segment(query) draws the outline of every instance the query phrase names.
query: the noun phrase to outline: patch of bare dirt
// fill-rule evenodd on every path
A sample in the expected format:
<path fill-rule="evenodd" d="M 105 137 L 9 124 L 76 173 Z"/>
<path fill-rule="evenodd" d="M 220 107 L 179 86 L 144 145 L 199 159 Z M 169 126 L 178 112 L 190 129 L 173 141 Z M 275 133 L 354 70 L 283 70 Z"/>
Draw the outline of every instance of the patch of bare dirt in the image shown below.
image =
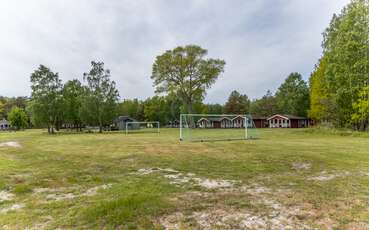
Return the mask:
<path fill-rule="evenodd" d="M 46 197 L 47 200 L 61 201 L 64 200 L 73 199 L 77 197 L 78 196 L 72 193 L 61 193 L 59 194 L 48 194 Z"/>
<path fill-rule="evenodd" d="M 216 189 L 227 188 L 231 188 L 234 186 L 235 182 L 236 181 L 226 180 L 219 180 L 198 178 L 194 178 L 194 180 L 198 183 L 196 184 L 207 189 Z"/>
<path fill-rule="evenodd" d="M 296 170 L 309 170 L 311 168 L 311 164 L 309 163 L 299 162 L 295 162 L 292 164 L 292 168 Z"/>
<path fill-rule="evenodd" d="M 81 194 L 81 196 L 93 196 L 97 195 L 98 191 L 101 190 L 105 190 L 111 187 L 113 185 L 111 184 L 104 184 L 99 186 L 93 187 L 91 188 L 86 191 L 85 193 Z"/>
<path fill-rule="evenodd" d="M 308 180 L 321 181 L 328 181 L 339 177 L 343 177 L 348 175 L 351 173 L 347 172 L 343 172 L 329 173 L 325 171 L 322 171 L 321 173 L 315 176 L 308 178 Z"/>
<path fill-rule="evenodd" d="M 201 203 L 201 205 L 193 211 L 185 215 L 181 212 L 161 218 L 160 223 L 167 229 L 179 229 L 180 224 L 193 223 L 200 229 L 210 230 L 211 229 L 315 229 L 309 225 L 316 217 L 312 210 L 312 206 L 300 205 L 285 205 L 278 200 L 278 197 L 284 197 L 292 192 L 287 189 L 272 189 L 255 183 L 247 186 L 234 187 L 230 189 L 213 190 L 213 192 L 192 191 L 179 195 L 172 201 L 177 203 L 178 207 L 193 207 L 193 204 Z M 230 204 L 223 201 L 228 198 L 232 200 L 246 201 L 247 206 Z"/>
<path fill-rule="evenodd" d="M 4 142 L 0 143 L 0 147 L 7 147 L 20 148 L 21 146 L 18 142 L 12 141 L 8 141 L 10 142 Z"/>
<path fill-rule="evenodd" d="M 111 184 L 104 184 L 102 185 L 93 187 L 88 189 L 84 192 L 80 194 L 76 194 L 76 192 L 71 192 L 72 190 L 79 189 L 79 187 L 69 187 L 49 188 L 37 188 L 33 189 L 34 194 L 45 194 L 46 200 L 50 201 L 59 201 L 73 199 L 79 197 L 89 196 L 93 196 L 97 195 L 100 190 L 104 190 L 109 188 L 113 185 Z"/>
<path fill-rule="evenodd" d="M 155 168 L 143 168 L 138 170 L 138 171 L 132 174 L 142 175 L 146 175 L 158 172 L 165 172 L 174 173 L 178 173 L 178 171 L 170 168 L 159 168 L 153 167 Z"/>
<path fill-rule="evenodd" d="M 207 189 L 213 189 L 232 188 L 237 182 L 238 181 L 230 180 L 219 180 L 204 178 L 197 177 L 195 173 L 190 173 L 184 174 L 172 169 L 150 168 L 148 169 L 139 169 L 136 174 L 141 175 L 147 175 L 152 173 L 161 172 L 165 178 L 169 179 L 171 184 L 179 185 L 188 184 L 196 185 Z"/>
<path fill-rule="evenodd" d="M 12 211 L 16 211 L 21 209 L 25 207 L 25 205 L 20 203 L 21 204 L 14 204 L 8 207 L 0 209 L 0 213 L 6 213 Z"/>
<path fill-rule="evenodd" d="M 0 191 L 0 202 L 5 201 L 9 201 L 13 199 L 15 195 L 12 193 L 5 191 Z"/>
<path fill-rule="evenodd" d="M 183 223 L 185 217 L 182 213 L 178 212 L 176 212 L 174 213 L 169 215 L 161 218 L 160 217 L 159 222 L 165 230 L 179 230 L 184 228 Z"/>

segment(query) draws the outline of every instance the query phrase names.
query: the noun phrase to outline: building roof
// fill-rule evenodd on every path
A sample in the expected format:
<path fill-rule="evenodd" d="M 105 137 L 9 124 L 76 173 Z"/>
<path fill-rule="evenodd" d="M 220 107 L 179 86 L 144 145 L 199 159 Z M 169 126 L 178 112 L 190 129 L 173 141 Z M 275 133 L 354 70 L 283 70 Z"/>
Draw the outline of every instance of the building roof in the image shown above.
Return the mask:
<path fill-rule="evenodd" d="M 219 122 L 224 119 L 227 119 L 232 121 L 237 118 L 241 118 L 244 119 L 246 117 L 250 118 L 250 117 L 254 120 L 258 119 L 261 120 L 265 120 L 268 118 L 266 117 L 261 116 L 245 115 L 236 115 L 232 116 L 228 115 L 220 115 L 218 116 L 205 116 L 200 118 L 197 122 L 200 122 L 204 120 L 211 121 L 217 121 Z"/>
<path fill-rule="evenodd" d="M 137 121 L 137 120 L 128 116 L 120 116 L 114 120 L 117 122 L 118 121 Z"/>
<path fill-rule="evenodd" d="M 277 114 L 273 115 L 266 119 L 268 120 L 272 119 L 277 116 L 287 119 L 298 120 L 302 120 L 307 119 L 306 117 L 302 117 L 293 115 L 283 114 Z"/>
<path fill-rule="evenodd" d="M 224 119 L 231 120 L 232 118 L 227 117 L 223 116 L 225 117 L 203 117 L 196 122 L 201 122 L 203 120 L 211 121 L 215 121 L 219 122 L 223 120 Z"/>
<path fill-rule="evenodd" d="M 0 124 L 9 124 L 9 122 L 5 119 L 4 118 L 0 120 Z"/>

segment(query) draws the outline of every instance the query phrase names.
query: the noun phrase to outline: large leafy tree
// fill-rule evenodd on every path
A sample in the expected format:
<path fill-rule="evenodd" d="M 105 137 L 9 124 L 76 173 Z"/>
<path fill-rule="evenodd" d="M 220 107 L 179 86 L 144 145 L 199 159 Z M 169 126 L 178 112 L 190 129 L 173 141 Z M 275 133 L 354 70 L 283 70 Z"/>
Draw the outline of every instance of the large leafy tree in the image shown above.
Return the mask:
<path fill-rule="evenodd" d="M 369 60 L 368 56 L 369 50 L 369 19 L 368 15 L 369 9 L 369 5 L 367 0 L 352 0 L 342 11 L 339 15 L 334 15 L 329 26 L 324 33 L 323 47 L 324 51 L 324 55 L 327 60 L 327 64 L 325 73 L 327 81 L 328 91 L 330 100 L 334 103 L 334 120 L 338 120 L 337 125 L 344 126 L 348 126 L 351 122 L 351 118 L 353 111 L 352 104 L 358 100 L 360 90 L 365 86 L 365 82 L 369 82 Z"/>
<path fill-rule="evenodd" d="M 247 95 L 245 94 L 241 94 L 237 91 L 235 90 L 233 91 L 232 91 L 224 107 L 224 112 L 228 114 L 244 114 L 249 113 L 250 105 L 250 101 Z"/>
<path fill-rule="evenodd" d="M 82 123 L 80 113 L 80 109 L 82 104 L 81 101 L 83 96 L 84 90 L 83 92 L 83 87 L 80 81 L 76 79 L 68 81 L 64 84 L 64 85 L 62 93 L 63 97 L 63 106 L 64 122 L 69 124 L 78 130 L 78 128 L 82 128 Z"/>
<path fill-rule="evenodd" d="M 309 106 L 309 91 L 308 87 L 306 83 L 302 78 L 301 74 L 297 73 L 291 73 L 281 85 L 278 89 L 276 93 L 277 108 L 280 113 L 296 115 L 302 116 L 306 116 Z"/>
<path fill-rule="evenodd" d="M 276 99 L 275 97 L 269 89 L 264 96 L 262 98 L 258 99 L 255 100 L 251 102 L 250 109 L 251 114 L 259 116 L 266 116 L 264 117 L 270 116 L 278 112 L 277 108 Z"/>
<path fill-rule="evenodd" d="M 172 50 L 168 50 L 164 54 L 157 56 L 152 69 L 152 78 L 156 87 L 156 93 L 173 93 L 179 96 L 186 107 L 188 112 L 192 113 L 194 103 L 202 100 L 205 95 L 207 89 L 211 87 L 215 82 L 219 75 L 224 71 L 225 61 L 218 59 L 204 59 L 207 54 L 207 50 L 195 45 L 189 45 L 185 46 L 180 46 Z"/>
<path fill-rule="evenodd" d="M 88 73 L 84 73 L 84 79 L 87 83 L 87 85 L 84 89 L 84 93 L 82 98 L 81 113 L 83 121 L 87 124 L 92 125 L 98 125 L 100 134 L 103 130 L 103 127 L 111 124 L 113 120 L 117 114 L 119 94 L 116 86 L 115 82 L 110 79 L 110 71 L 104 69 L 104 62 L 97 62 L 91 61 L 92 68 Z"/>
<path fill-rule="evenodd" d="M 328 88 L 327 83 L 326 74 L 327 59 L 323 57 L 320 59 L 319 63 L 315 68 L 315 69 L 311 75 L 309 80 L 310 100 L 310 104 L 309 117 L 318 122 L 333 120 L 334 118 L 333 112 L 334 108 L 334 103 L 328 92 Z"/>
<path fill-rule="evenodd" d="M 35 116 L 34 120 L 36 120 L 42 124 L 47 125 L 49 133 L 54 133 L 54 128 L 57 122 L 60 118 L 62 113 L 62 84 L 59 78 L 58 73 L 53 73 L 50 69 L 43 65 L 40 65 L 40 67 L 32 73 L 31 77 L 32 101 L 32 116 Z"/>
<path fill-rule="evenodd" d="M 359 129 L 363 131 L 367 129 L 368 129 L 369 119 L 369 85 L 368 85 L 361 90 L 359 94 L 359 98 L 353 105 L 354 112 L 352 115 L 352 120 L 353 122 L 358 128 Z"/>
<path fill-rule="evenodd" d="M 8 119 L 12 127 L 13 127 L 17 130 L 22 129 L 27 127 L 28 123 L 28 119 L 27 115 L 24 110 L 16 106 L 14 106 L 11 110 L 8 115 Z"/>

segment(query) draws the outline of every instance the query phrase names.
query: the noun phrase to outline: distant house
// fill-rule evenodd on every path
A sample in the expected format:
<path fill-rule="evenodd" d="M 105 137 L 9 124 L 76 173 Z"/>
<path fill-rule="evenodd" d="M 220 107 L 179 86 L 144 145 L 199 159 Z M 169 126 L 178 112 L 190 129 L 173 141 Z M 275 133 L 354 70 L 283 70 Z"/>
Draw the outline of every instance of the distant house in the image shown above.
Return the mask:
<path fill-rule="evenodd" d="M 267 117 L 259 116 L 254 116 L 252 117 L 256 128 L 267 128 L 268 126 L 268 124 Z"/>
<path fill-rule="evenodd" d="M 272 116 L 268 118 L 267 117 L 268 124 L 270 128 L 300 128 L 309 127 L 311 122 L 308 118 L 291 115 L 286 115 L 276 114 Z"/>
<path fill-rule="evenodd" d="M 4 119 L 0 120 L 0 130 L 8 130 L 10 128 L 10 124 L 7 120 L 3 118 Z"/>
<path fill-rule="evenodd" d="M 245 116 L 240 115 L 234 116 L 219 115 L 214 117 L 210 116 L 205 116 L 201 118 L 197 121 L 197 127 L 202 128 L 244 128 L 245 126 Z M 248 128 L 252 126 L 252 122 L 249 118 L 247 121 Z"/>
<path fill-rule="evenodd" d="M 126 130 L 127 124 L 127 122 L 137 122 L 137 120 L 128 116 L 120 116 L 114 120 L 112 129 L 119 130 Z"/>
<path fill-rule="evenodd" d="M 313 124 L 311 120 L 305 117 L 301 117 L 292 115 L 286 115 L 276 114 L 270 117 L 254 116 L 249 116 L 253 119 L 247 119 L 247 127 L 251 127 L 262 128 L 268 128 L 266 127 L 275 128 L 302 128 L 311 126 Z M 200 118 L 197 122 L 197 127 L 202 128 L 245 128 L 245 116 L 243 115 L 232 116 L 222 115 L 213 117 L 211 116 L 205 116 Z"/>

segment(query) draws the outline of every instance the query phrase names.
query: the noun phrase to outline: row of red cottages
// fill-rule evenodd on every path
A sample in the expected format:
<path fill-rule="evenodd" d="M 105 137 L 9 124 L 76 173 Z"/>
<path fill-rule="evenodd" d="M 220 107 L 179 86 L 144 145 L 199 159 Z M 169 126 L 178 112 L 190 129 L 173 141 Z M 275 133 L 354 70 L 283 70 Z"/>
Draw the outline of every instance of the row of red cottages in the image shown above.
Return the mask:
<path fill-rule="evenodd" d="M 311 126 L 313 124 L 311 120 L 307 118 L 298 116 L 288 115 L 275 114 L 275 115 L 268 117 L 257 117 L 259 116 L 252 117 L 253 122 L 256 128 L 302 128 Z M 241 128 L 245 127 L 245 116 L 232 116 L 234 117 L 226 116 L 220 116 L 218 117 L 206 117 L 200 118 L 197 122 L 197 126 L 200 128 Z M 247 127 L 253 127 L 251 120 L 247 120 Z"/>

